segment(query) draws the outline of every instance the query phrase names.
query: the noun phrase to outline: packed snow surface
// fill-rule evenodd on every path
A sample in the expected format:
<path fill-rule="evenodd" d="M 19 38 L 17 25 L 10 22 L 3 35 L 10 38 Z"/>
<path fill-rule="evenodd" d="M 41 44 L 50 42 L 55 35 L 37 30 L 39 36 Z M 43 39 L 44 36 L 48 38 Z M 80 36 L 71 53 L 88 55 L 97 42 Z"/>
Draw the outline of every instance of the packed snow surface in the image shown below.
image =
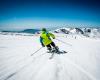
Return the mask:
<path fill-rule="evenodd" d="M 48 58 L 51 56 L 51 53 L 47 53 L 47 51 L 46 47 L 44 47 L 41 49 L 41 45 L 39 41 L 39 36 L 37 35 L 30 36 L 12 35 L 2 35 L 1 33 L 0 38 L 0 80 L 100 80 L 100 43 L 100 39 L 88 38 L 85 37 L 80 35 L 66 35 L 68 36 L 61 34 L 56 35 L 56 39 L 53 40 L 60 50 L 64 50 L 68 52 L 65 54 L 54 54 L 53 58 L 51 59 Z M 33 53 L 37 51 L 39 48 L 40 50 L 36 53 L 34 54 Z M 60 40 L 64 42 L 57 41 Z M 33 54 L 33 55 L 31 57 L 31 54 Z"/>

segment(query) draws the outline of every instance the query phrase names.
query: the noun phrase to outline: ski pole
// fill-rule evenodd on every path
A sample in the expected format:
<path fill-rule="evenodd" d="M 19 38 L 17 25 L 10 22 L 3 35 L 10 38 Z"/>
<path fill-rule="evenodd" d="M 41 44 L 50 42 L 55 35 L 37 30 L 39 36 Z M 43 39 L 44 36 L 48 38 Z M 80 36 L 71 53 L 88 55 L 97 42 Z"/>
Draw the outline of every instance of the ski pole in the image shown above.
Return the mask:
<path fill-rule="evenodd" d="M 61 40 L 57 39 L 55 39 L 61 42 L 70 46 L 72 46 L 72 45 Z"/>
<path fill-rule="evenodd" d="M 32 54 L 31 55 L 31 56 L 36 53 L 44 47 L 42 47 L 40 48 Z"/>

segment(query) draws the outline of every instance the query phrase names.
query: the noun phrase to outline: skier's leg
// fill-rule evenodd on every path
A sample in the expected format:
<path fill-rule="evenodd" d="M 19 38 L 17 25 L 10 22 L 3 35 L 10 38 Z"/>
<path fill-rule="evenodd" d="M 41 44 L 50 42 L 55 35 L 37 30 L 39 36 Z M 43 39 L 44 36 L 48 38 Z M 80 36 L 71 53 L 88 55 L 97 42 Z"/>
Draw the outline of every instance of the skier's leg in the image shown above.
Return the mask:
<path fill-rule="evenodd" d="M 50 44 L 54 47 L 56 47 L 55 43 L 53 42 Z"/>
<path fill-rule="evenodd" d="M 56 52 L 60 52 L 59 51 L 58 45 L 57 47 L 53 41 L 51 44 L 56 51 Z"/>
<path fill-rule="evenodd" d="M 52 50 L 51 45 L 49 45 L 51 44 L 47 45 L 47 49 L 50 53 Z"/>

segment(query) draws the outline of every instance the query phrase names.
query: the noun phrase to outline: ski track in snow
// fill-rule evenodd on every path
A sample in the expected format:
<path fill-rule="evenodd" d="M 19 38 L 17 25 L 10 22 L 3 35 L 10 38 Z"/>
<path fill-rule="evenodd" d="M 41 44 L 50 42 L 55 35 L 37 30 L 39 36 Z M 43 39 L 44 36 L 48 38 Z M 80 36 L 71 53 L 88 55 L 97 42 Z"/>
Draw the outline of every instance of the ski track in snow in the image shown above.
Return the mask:
<path fill-rule="evenodd" d="M 67 45 L 55 40 L 54 41 L 59 47 L 62 50 L 68 51 L 68 53 L 64 54 L 54 54 L 53 58 L 51 59 L 48 58 L 52 55 L 50 53 L 46 53 L 46 48 L 42 48 L 40 51 L 35 54 L 31 55 L 33 53 L 38 49 L 41 47 L 38 38 L 39 40 L 38 36 L 32 36 L 34 37 L 28 36 L 16 36 L 4 35 L 0 35 L 0 74 L 0 80 L 98 80 L 100 79 L 98 75 L 99 75 L 100 72 L 96 70 L 100 70 L 98 67 L 99 67 L 99 61 L 96 61 L 99 59 L 99 54 L 100 44 L 100 40 L 97 40 L 86 38 L 85 39 L 80 37 L 76 39 L 70 38 L 70 35 L 68 39 L 63 37 L 58 37 L 58 39 L 60 39 L 71 44 L 72 46 Z M 96 45 L 92 47 L 91 44 L 94 45 Z M 98 56 L 96 56 L 97 54 Z M 92 48 L 89 48 L 90 47 Z M 88 48 L 90 49 L 87 49 Z M 82 52 L 83 51 L 85 52 Z M 96 58 L 98 59 L 95 59 Z"/>

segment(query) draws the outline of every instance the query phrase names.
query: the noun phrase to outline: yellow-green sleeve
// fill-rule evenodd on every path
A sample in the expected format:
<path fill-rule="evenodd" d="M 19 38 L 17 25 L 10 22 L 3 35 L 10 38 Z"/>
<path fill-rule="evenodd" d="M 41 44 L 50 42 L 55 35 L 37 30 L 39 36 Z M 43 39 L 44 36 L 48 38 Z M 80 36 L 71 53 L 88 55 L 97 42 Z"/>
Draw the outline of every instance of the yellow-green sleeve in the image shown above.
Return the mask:
<path fill-rule="evenodd" d="M 55 38 L 55 35 L 51 33 L 49 33 L 49 37 L 50 36 L 53 38 Z"/>

